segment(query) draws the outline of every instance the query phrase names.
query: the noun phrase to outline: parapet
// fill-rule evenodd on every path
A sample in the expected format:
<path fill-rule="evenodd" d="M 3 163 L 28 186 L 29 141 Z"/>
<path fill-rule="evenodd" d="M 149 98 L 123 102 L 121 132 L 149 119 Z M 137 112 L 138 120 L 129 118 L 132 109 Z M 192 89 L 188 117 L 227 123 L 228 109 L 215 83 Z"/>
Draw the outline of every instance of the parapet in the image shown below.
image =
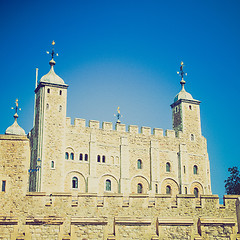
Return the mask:
<path fill-rule="evenodd" d="M 117 123 L 113 129 L 113 123 L 111 122 L 102 122 L 102 130 L 111 131 L 122 132 L 129 132 L 127 133 L 134 134 L 141 134 L 144 136 L 153 136 L 157 138 L 167 137 L 168 138 L 182 138 L 182 132 L 180 131 L 176 132 L 173 130 L 166 129 L 165 134 L 163 133 L 163 129 L 159 128 L 153 128 L 153 134 L 151 128 L 149 127 L 144 126 L 140 128 L 140 133 L 139 131 L 139 127 L 136 125 L 130 125 L 127 127 L 127 131 L 126 130 L 126 125 L 124 124 Z M 86 120 L 84 119 L 76 118 L 74 119 L 74 123 L 75 124 L 71 125 L 71 118 L 67 116 L 66 121 L 66 126 L 69 126 L 83 128 L 88 127 L 94 129 L 100 129 L 100 122 L 96 120 L 89 120 L 89 123 L 87 127 L 86 125 Z"/>

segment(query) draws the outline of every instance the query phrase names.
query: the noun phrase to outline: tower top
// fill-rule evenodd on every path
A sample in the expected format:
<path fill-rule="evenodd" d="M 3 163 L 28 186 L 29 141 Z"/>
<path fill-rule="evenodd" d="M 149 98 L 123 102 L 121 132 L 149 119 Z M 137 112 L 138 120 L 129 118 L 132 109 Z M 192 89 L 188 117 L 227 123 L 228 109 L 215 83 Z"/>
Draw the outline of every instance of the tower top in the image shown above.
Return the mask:
<path fill-rule="evenodd" d="M 175 102 L 176 102 L 180 99 L 191 100 L 193 100 L 193 98 L 191 94 L 187 92 L 186 91 L 184 87 L 185 83 L 186 83 L 184 79 L 184 75 L 185 76 L 188 74 L 183 71 L 184 64 L 182 60 L 181 62 L 180 71 L 176 73 L 181 76 L 181 80 L 180 83 L 182 87 L 181 91 L 175 96 L 174 101 Z"/>
<path fill-rule="evenodd" d="M 63 80 L 62 78 L 61 78 L 56 74 L 54 70 L 54 65 L 57 63 L 54 61 L 54 57 L 59 55 L 57 54 L 59 53 L 55 53 L 54 49 L 55 41 L 53 41 L 52 44 L 52 52 L 47 51 L 47 54 L 51 54 L 52 59 L 51 59 L 49 63 L 50 65 L 50 71 L 40 79 L 40 82 L 45 82 L 55 84 L 66 85 Z"/>
<path fill-rule="evenodd" d="M 12 109 L 15 109 L 14 119 L 15 119 L 14 123 L 9 127 L 6 129 L 5 134 L 12 135 L 25 135 L 25 131 L 19 126 L 17 122 L 18 114 L 18 110 L 21 110 L 21 108 L 19 108 L 18 103 L 18 99 L 16 99 L 15 103 L 15 107 L 12 107 Z"/>

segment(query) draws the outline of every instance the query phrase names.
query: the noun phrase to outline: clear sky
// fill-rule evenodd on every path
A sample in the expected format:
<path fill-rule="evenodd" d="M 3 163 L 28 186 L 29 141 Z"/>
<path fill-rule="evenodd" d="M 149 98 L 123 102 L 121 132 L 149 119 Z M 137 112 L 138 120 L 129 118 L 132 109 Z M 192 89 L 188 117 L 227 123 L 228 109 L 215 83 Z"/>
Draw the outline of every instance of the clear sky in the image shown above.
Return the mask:
<path fill-rule="evenodd" d="M 18 1 L 0 1 L 0 60 L 1 84 L 0 105 L 1 109 L 0 126 L 1 135 L 13 122 L 13 112 L 12 107 L 16 98 L 19 98 L 19 104 L 22 109 L 19 115 L 19 123 L 27 133 L 32 129 L 34 100 L 35 68 L 39 67 L 39 78 L 48 72 L 50 56 L 45 53 L 51 50 L 51 41 L 56 40 L 55 50 L 60 54 L 56 59 L 55 71 L 69 85 L 68 94 L 67 116 L 94 120 L 115 122 L 114 114 L 119 105 L 123 116 L 122 123 L 155 128 L 172 129 L 171 111 L 170 106 L 175 96 L 180 90 L 180 77 L 176 74 L 182 60 L 185 64 L 185 69 L 188 74 L 186 78 L 186 89 L 196 99 L 201 101 L 202 132 L 207 139 L 211 170 L 212 187 L 213 193 L 221 196 L 225 193 L 224 182 L 228 175 L 228 167 L 239 166 L 239 155 L 238 151 L 240 134 L 238 102 L 240 85 L 239 81 L 240 47 L 240 0 L 195 1 L 127 0 L 98 1 L 94 0 L 62 1 Z"/>

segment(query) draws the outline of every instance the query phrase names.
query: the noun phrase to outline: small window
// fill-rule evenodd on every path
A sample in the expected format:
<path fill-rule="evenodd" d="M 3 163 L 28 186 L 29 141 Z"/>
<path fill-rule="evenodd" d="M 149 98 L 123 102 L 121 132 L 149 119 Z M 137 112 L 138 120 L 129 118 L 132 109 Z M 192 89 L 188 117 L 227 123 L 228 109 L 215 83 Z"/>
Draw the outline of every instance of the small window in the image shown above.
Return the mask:
<path fill-rule="evenodd" d="M 190 104 L 189 106 L 189 110 L 192 110 L 192 106 Z"/>
<path fill-rule="evenodd" d="M 185 187 L 185 194 L 187 194 L 187 187 Z"/>
<path fill-rule="evenodd" d="M 63 111 L 62 110 L 62 106 L 60 104 L 59 108 L 59 112 Z"/>
<path fill-rule="evenodd" d="M 198 167 L 195 165 L 194 164 L 193 171 L 193 172 L 195 175 L 198 174 Z"/>
<path fill-rule="evenodd" d="M 65 152 L 65 159 L 68 160 L 69 158 L 69 153 L 67 152 Z"/>
<path fill-rule="evenodd" d="M 170 163 L 168 161 L 166 164 L 166 172 L 170 172 Z"/>
<path fill-rule="evenodd" d="M 62 95 L 62 90 L 60 90 L 59 93 L 59 95 Z"/>
<path fill-rule="evenodd" d="M 80 152 L 79 159 L 80 160 L 82 161 L 83 159 L 83 154 L 81 153 Z"/>
<path fill-rule="evenodd" d="M 106 181 L 106 191 L 111 191 L 111 182 L 108 178 Z"/>
<path fill-rule="evenodd" d="M 85 161 L 88 161 L 88 154 L 85 154 Z"/>
<path fill-rule="evenodd" d="M 74 189 L 78 188 L 78 178 L 77 177 L 73 177 L 72 180 L 72 188 Z"/>
<path fill-rule="evenodd" d="M 183 169 L 185 175 L 186 172 L 186 167 L 184 165 Z"/>
<path fill-rule="evenodd" d="M 48 93 L 50 93 L 50 89 L 48 87 L 47 92 Z"/>
<path fill-rule="evenodd" d="M 2 192 L 5 192 L 6 190 L 6 181 L 4 179 L 2 182 Z"/>
<path fill-rule="evenodd" d="M 159 185 L 155 184 L 155 192 L 158 193 L 158 186 Z"/>
<path fill-rule="evenodd" d="M 198 188 L 194 188 L 194 195 L 197 199 L 199 196 L 199 192 Z"/>
<path fill-rule="evenodd" d="M 100 155 L 97 155 L 97 162 L 100 162 Z"/>
<path fill-rule="evenodd" d="M 102 158 L 102 162 L 105 163 L 105 156 L 103 154 Z"/>
<path fill-rule="evenodd" d="M 55 168 L 55 164 L 54 161 L 51 161 L 51 168 L 54 169 Z"/>
<path fill-rule="evenodd" d="M 171 194 L 171 186 L 167 185 L 169 186 L 166 186 L 166 194 Z"/>
<path fill-rule="evenodd" d="M 178 110 L 178 107 L 176 106 L 175 111 L 177 114 Z"/>
<path fill-rule="evenodd" d="M 191 141 L 194 141 L 194 134 L 191 134 Z"/>
<path fill-rule="evenodd" d="M 138 169 L 142 169 L 142 160 L 140 159 L 138 159 L 137 163 L 137 167 Z"/>
<path fill-rule="evenodd" d="M 142 193 L 143 192 L 143 188 L 141 183 L 138 183 L 137 188 L 137 193 Z"/>
<path fill-rule="evenodd" d="M 49 109 L 49 104 L 47 103 L 46 105 L 46 109 Z"/>
<path fill-rule="evenodd" d="M 73 160 L 74 160 L 74 153 L 71 153 L 70 155 L 70 159 Z"/>

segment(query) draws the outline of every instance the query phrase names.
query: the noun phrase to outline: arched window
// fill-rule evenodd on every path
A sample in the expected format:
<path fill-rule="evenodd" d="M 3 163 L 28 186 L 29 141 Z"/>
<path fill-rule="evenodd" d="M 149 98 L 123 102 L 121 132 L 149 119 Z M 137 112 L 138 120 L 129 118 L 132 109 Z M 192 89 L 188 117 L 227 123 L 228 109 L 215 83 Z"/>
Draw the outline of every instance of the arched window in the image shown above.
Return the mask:
<path fill-rule="evenodd" d="M 54 161 L 51 161 L 51 168 L 53 169 L 55 166 Z"/>
<path fill-rule="evenodd" d="M 193 171 L 193 172 L 195 175 L 198 174 L 198 167 L 195 165 L 194 164 Z"/>
<path fill-rule="evenodd" d="M 166 194 L 171 194 L 171 186 L 167 185 L 169 186 L 166 186 Z"/>
<path fill-rule="evenodd" d="M 71 153 L 70 155 L 70 159 L 73 160 L 74 160 L 74 153 Z"/>
<path fill-rule="evenodd" d="M 187 187 L 185 187 L 185 194 L 187 194 Z"/>
<path fill-rule="evenodd" d="M 141 183 L 138 183 L 137 188 L 137 193 L 142 193 L 143 192 L 143 188 Z"/>
<path fill-rule="evenodd" d="M 69 158 L 69 153 L 67 152 L 65 152 L 65 159 L 68 160 Z"/>
<path fill-rule="evenodd" d="M 77 177 L 73 177 L 72 180 L 72 188 L 76 189 L 77 187 L 78 189 L 78 178 Z"/>
<path fill-rule="evenodd" d="M 97 162 L 100 162 L 100 155 L 97 155 Z"/>
<path fill-rule="evenodd" d="M 189 106 L 189 110 L 192 110 L 192 106 L 190 104 Z"/>
<path fill-rule="evenodd" d="M 199 197 L 199 192 L 198 188 L 194 188 L 194 195 L 196 198 Z"/>
<path fill-rule="evenodd" d="M 142 169 L 142 160 L 140 159 L 138 159 L 137 163 L 137 167 L 138 169 Z"/>
<path fill-rule="evenodd" d="M 191 141 L 194 141 L 194 134 L 191 134 Z"/>
<path fill-rule="evenodd" d="M 170 163 L 168 161 L 166 164 L 166 172 L 170 172 Z"/>
<path fill-rule="evenodd" d="M 103 154 L 102 158 L 102 162 L 105 163 L 105 156 Z"/>
<path fill-rule="evenodd" d="M 50 89 L 48 87 L 47 92 L 48 93 L 50 93 Z"/>
<path fill-rule="evenodd" d="M 59 93 L 59 95 L 62 95 L 62 90 L 60 90 Z"/>
<path fill-rule="evenodd" d="M 85 161 L 88 161 L 88 154 L 85 154 Z"/>
<path fill-rule="evenodd" d="M 111 191 L 111 182 L 108 178 L 106 181 L 106 191 Z"/>
<path fill-rule="evenodd" d="M 79 158 L 79 160 L 83 160 L 83 155 L 84 154 L 80 153 Z"/>

